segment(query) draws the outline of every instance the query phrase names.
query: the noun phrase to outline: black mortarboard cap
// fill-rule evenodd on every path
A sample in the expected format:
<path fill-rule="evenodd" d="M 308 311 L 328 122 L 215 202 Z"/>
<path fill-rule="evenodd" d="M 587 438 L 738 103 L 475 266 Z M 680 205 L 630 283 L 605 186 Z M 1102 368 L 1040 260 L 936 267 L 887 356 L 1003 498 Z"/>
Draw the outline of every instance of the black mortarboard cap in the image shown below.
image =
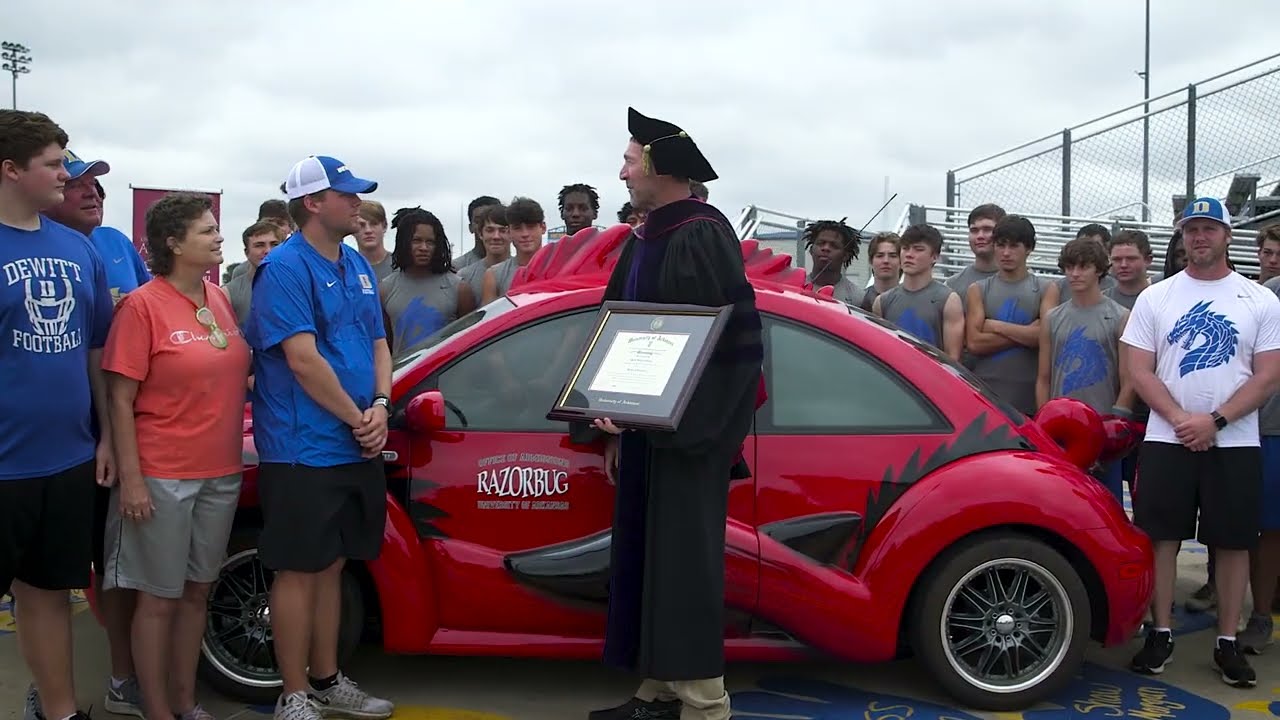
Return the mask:
<path fill-rule="evenodd" d="M 717 179 L 718 175 L 687 132 L 672 123 L 644 116 L 633 108 L 629 108 L 628 125 L 631 136 L 642 146 L 642 160 L 647 171 L 662 175 L 669 175 L 705 183 Z"/>

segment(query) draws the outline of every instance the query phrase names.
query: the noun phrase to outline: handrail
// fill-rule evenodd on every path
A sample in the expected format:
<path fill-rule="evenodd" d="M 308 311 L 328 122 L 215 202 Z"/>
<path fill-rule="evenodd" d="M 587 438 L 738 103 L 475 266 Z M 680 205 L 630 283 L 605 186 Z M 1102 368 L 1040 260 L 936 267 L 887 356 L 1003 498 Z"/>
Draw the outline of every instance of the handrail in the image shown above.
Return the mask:
<path fill-rule="evenodd" d="M 1250 162 L 1232 169 L 1214 175 L 1199 179 L 1195 183 L 1196 186 L 1206 182 L 1237 173 L 1241 170 L 1273 160 L 1280 159 L 1280 153 L 1258 160 Z"/>
<path fill-rule="evenodd" d="M 1169 237 L 1176 229 L 1170 224 L 1148 222 L 1135 219 L 1115 219 L 1112 224 L 1125 228 L 1142 230 L 1150 235 Z M 1030 220 L 1040 220 L 1050 226 L 1084 225 L 1097 222 L 1098 218 L 1054 215 L 1031 213 L 1014 213 Z M 962 215 L 970 211 L 966 208 L 918 204 L 909 206 L 928 213 L 955 214 Z M 1256 217 L 1238 218 L 1235 226 L 1267 219 L 1280 216 L 1280 208 Z M 927 221 L 930 225 L 940 229 L 954 227 L 957 231 L 962 230 L 967 232 L 967 228 L 958 223 L 941 220 Z M 1043 229 L 1037 228 L 1037 235 L 1048 238 L 1069 233 L 1049 228 Z M 1257 234 L 1256 230 L 1238 229 L 1234 232 L 1237 237 L 1250 238 Z"/>
<path fill-rule="evenodd" d="M 1148 210 L 1149 214 L 1154 214 L 1150 205 L 1140 200 L 1138 200 L 1110 209 L 1100 212 L 1091 217 L 1096 219 L 1100 218 L 1104 218 L 1109 214 L 1133 206 L 1141 206 Z"/>
<path fill-rule="evenodd" d="M 1252 62 L 1242 65 L 1206 79 L 1185 85 L 1158 96 L 1147 98 L 1133 104 L 1067 128 L 1065 130 L 1074 131 L 1139 107 L 1148 106 L 1152 103 L 1186 91 L 1189 86 L 1198 87 L 1251 67 L 1279 58 L 1280 52 Z M 1064 131 L 1057 131 L 1045 136 L 951 169 L 951 172 L 956 173 L 1002 156 L 1010 154 L 1047 140 L 1061 137 Z M 1276 71 L 1273 69 L 1250 78 L 1251 79 Z M 1153 113 L 1148 112 L 1134 119 L 1139 120 Z M 1158 111 L 1162 112 L 1178 105 Z"/>

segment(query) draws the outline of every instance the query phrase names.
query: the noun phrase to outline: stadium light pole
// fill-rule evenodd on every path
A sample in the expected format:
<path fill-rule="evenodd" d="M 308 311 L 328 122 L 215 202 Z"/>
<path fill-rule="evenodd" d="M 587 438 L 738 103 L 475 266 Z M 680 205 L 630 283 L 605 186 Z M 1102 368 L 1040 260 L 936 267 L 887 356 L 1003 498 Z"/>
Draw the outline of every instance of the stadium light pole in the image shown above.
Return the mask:
<path fill-rule="evenodd" d="M 5 62 L 0 68 L 12 74 L 12 99 L 13 109 L 17 109 L 16 94 L 16 86 L 19 75 L 29 73 L 31 68 L 25 67 L 31 63 L 30 49 L 20 44 L 7 41 L 0 44 L 0 56 Z"/>
<path fill-rule="evenodd" d="M 1143 133 L 1143 167 L 1142 190 L 1142 210 L 1144 222 L 1150 222 L 1149 191 L 1149 102 L 1144 102 Z M 1145 1 L 1145 31 L 1144 54 L 1144 70 L 1137 73 L 1144 80 L 1144 101 L 1149 101 L 1150 95 L 1150 16 L 1151 4 L 1150 0 Z"/>

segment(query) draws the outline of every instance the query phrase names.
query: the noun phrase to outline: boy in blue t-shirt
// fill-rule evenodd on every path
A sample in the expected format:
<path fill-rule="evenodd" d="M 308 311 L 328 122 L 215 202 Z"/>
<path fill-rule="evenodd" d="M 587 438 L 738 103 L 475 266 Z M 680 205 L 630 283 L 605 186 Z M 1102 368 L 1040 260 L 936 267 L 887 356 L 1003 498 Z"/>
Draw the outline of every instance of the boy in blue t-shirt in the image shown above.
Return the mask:
<path fill-rule="evenodd" d="M 102 259 L 85 236 L 39 214 L 61 202 L 68 175 L 62 162 L 68 135 L 43 113 L 0 109 L 0 367 L 4 367 L 7 391 L 0 395 L 0 579 L 0 593 L 11 592 L 23 611 L 18 631 L 25 660 L 41 692 L 42 712 L 50 720 L 87 717 L 76 709 L 72 668 L 69 590 L 89 587 L 95 484 L 110 485 L 115 479 L 101 358 L 113 310 Z M 95 440 L 89 421 L 92 406 L 103 429 L 102 440 Z"/>

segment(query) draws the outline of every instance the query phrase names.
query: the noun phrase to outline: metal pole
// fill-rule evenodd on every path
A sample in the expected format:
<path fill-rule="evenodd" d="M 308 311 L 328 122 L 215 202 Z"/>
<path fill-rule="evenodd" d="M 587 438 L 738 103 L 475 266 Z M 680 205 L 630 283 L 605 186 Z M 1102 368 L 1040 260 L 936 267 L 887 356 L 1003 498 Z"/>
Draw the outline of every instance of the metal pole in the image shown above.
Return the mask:
<path fill-rule="evenodd" d="M 1144 222 L 1150 222 L 1149 197 L 1149 120 L 1150 78 L 1150 15 L 1151 5 L 1150 0 L 1146 0 L 1145 27 L 1144 70 L 1142 74 L 1144 82 L 1144 101 L 1143 136 L 1143 159 L 1142 204 Z"/>
<path fill-rule="evenodd" d="M 1062 176 L 1061 183 L 1062 187 L 1061 210 L 1061 215 L 1068 218 L 1071 214 L 1071 169 L 1072 147 L 1072 133 L 1070 129 L 1064 129 L 1062 136 L 1061 144 L 1062 150 Z"/>
<path fill-rule="evenodd" d="M 1197 87 L 1193 84 L 1188 86 L 1187 92 L 1188 96 L 1187 107 L 1188 114 L 1187 121 L 1187 141 L 1186 196 L 1188 204 L 1195 199 L 1196 177 L 1197 168 L 1196 161 L 1196 132 L 1197 120 L 1196 115 L 1197 93 Z"/>
<path fill-rule="evenodd" d="M 6 41 L 0 44 L 0 59 L 6 61 L 0 68 L 12 74 L 12 107 L 17 110 L 16 93 L 17 76 L 31 72 L 29 68 L 25 66 L 31 63 L 30 49 L 20 44 Z"/>

